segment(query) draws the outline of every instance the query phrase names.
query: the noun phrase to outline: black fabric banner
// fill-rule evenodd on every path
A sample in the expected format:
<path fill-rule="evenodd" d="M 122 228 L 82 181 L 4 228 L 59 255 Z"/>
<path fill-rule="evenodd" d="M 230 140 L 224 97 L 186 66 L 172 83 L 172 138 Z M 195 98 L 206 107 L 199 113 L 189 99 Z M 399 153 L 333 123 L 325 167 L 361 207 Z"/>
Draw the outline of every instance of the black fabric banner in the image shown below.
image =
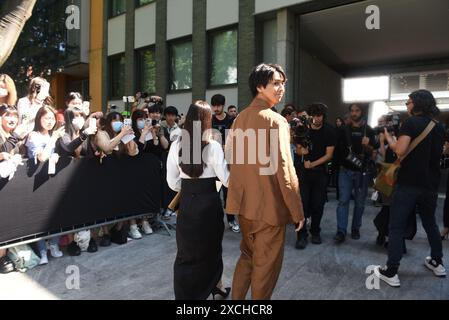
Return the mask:
<path fill-rule="evenodd" d="M 118 159 L 112 156 L 103 159 L 101 165 L 98 159 L 90 158 L 79 159 L 61 158 L 56 167 L 56 175 L 48 176 L 48 162 L 43 164 L 35 165 L 33 160 L 29 160 L 24 166 L 20 166 L 12 180 L 0 179 L 0 244 L 48 232 L 54 233 L 62 230 L 87 224 L 102 223 L 111 219 L 159 212 L 161 200 L 161 165 L 159 159 L 150 154 L 142 154 L 133 158 L 125 156 Z"/>

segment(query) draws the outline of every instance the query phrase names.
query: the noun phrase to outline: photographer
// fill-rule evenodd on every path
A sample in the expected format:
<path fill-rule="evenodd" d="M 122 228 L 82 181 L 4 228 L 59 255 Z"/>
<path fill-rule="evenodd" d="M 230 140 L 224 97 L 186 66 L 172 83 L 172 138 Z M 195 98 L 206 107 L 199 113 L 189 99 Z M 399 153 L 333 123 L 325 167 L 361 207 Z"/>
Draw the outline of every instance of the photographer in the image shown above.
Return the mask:
<path fill-rule="evenodd" d="M 398 137 L 399 121 L 394 127 L 391 119 L 391 115 L 383 115 L 378 120 L 378 125 L 375 129 L 379 143 L 379 148 L 377 151 L 376 163 L 381 167 L 382 163 L 391 164 L 397 160 L 397 157 L 393 150 L 389 146 L 385 134 L 385 130 L 389 131 L 393 137 Z M 378 235 L 376 241 L 376 245 L 382 246 L 386 244 L 386 238 L 388 235 L 388 223 L 390 215 L 390 211 L 391 197 L 379 193 L 379 202 L 381 203 L 382 207 L 374 220 L 374 223 L 378 231 Z"/>
<path fill-rule="evenodd" d="M 433 119 L 440 113 L 434 97 L 428 90 L 419 90 L 410 94 L 406 106 L 411 117 L 406 120 L 401 127 L 397 141 L 385 128 L 385 135 L 390 147 L 402 161 L 397 176 L 397 180 L 392 199 L 390 218 L 388 254 L 387 266 L 383 268 L 378 267 L 373 271 L 379 278 L 395 288 L 400 286 L 398 271 L 403 252 L 403 241 L 408 219 L 414 212 L 416 207 L 419 214 L 431 248 L 431 256 L 427 257 L 424 262 L 425 266 L 432 271 L 435 276 L 440 277 L 447 276 L 443 263 L 442 243 L 435 217 L 440 176 L 440 160 L 444 142 L 444 129 L 442 125 Z"/>
<path fill-rule="evenodd" d="M 362 107 L 358 104 L 353 104 L 349 106 L 350 115 L 349 124 L 339 130 L 337 147 L 337 151 L 340 167 L 338 182 L 340 195 L 337 210 L 337 221 L 338 229 L 334 240 L 339 244 L 344 242 L 346 238 L 349 212 L 349 206 L 352 192 L 354 191 L 354 195 L 355 203 L 353 216 L 351 237 L 356 240 L 360 239 L 360 230 L 362 223 L 362 218 L 364 211 L 370 177 L 368 173 L 369 169 L 370 161 L 372 161 L 373 150 L 377 148 L 373 129 L 366 124 L 363 119 L 363 112 Z"/>
<path fill-rule="evenodd" d="M 326 168 L 327 163 L 332 159 L 336 141 L 334 129 L 330 125 L 325 122 L 327 111 L 327 106 L 320 103 L 309 105 L 307 112 L 311 117 L 311 121 L 302 121 L 296 128 L 294 139 L 296 146 L 297 153 L 301 159 L 298 170 L 301 183 L 301 196 L 306 218 L 311 218 L 311 225 L 310 232 L 312 236 L 311 242 L 314 244 L 321 244 L 322 240 L 320 234 L 321 230 L 320 225 L 326 198 L 327 177 Z M 297 233 L 296 249 L 305 249 L 308 241 L 308 231 L 306 226 Z"/>

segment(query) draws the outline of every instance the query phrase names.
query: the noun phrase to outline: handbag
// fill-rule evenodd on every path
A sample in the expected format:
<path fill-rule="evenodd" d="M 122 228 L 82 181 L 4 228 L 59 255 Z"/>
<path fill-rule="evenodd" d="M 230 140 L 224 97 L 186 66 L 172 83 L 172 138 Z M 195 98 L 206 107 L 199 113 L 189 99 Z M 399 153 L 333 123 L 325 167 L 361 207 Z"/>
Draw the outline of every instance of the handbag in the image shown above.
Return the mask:
<path fill-rule="evenodd" d="M 24 273 L 33 268 L 39 265 L 40 259 L 28 245 L 19 245 L 9 249 L 7 254 L 9 258 L 14 264 L 17 271 Z"/>
<path fill-rule="evenodd" d="M 383 194 L 390 197 L 396 184 L 398 172 L 401 166 L 401 162 L 427 137 L 435 126 L 435 122 L 432 120 L 425 129 L 416 139 L 412 141 L 406 153 L 403 157 L 399 158 L 393 163 L 382 163 L 381 166 L 382 167 L 380 172 L 376 178 L 374 188 Z"/>
<path fill-rule="evenodd" d="M 168 209 L 172 210 L 174 212 L 179 213 L 179 209 L 181 196 L 181 192 L 178 192 L 174 198 L 173 199 L 168 206 Z"/>

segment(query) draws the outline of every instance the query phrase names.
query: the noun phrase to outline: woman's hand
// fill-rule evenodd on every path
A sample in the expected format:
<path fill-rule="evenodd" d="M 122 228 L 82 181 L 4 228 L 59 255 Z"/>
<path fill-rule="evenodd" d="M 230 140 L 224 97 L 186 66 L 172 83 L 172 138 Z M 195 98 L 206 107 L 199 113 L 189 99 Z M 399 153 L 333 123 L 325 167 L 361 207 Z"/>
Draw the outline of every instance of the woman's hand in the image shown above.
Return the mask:
<path fill-rule="evenodd" d="M 0 161 L 9 160 L 12 158 L 12 155 L 8 153 L 4 152 L 0 153 Z"/>
<path fill-rule="evenodd" d="M 123 137 L 130 134 L 134 134 L 134 133 L 133 129 L 129 126 L 124 125 L 120 133 L 120 136 Z"/>
<path fill-rule="evenodd" d="M 62 127 L 58 129 L 54 131 L 53 130 L 52 137 L 53 138 L 56 140 L 63 137 L 64 136 L 66 132 L 65 131 L 65 127 Z"/>
<path fill-rule="evenodd" d="M 59 160 L 60 156 L 58 154 L 54 153 L 50 156 L 49 161 L 50 161 L 54 163 L 55 164 L 57 164 Z"/>

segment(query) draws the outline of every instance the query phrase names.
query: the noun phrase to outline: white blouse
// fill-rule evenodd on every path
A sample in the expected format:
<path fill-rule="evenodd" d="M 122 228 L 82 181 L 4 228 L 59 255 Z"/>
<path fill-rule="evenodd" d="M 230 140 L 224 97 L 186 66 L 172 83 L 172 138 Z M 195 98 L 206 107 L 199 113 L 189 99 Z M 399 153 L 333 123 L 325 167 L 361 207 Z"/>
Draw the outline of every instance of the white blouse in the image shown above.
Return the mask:
<path fill-rule="evenodd" d="M 209 144 L 205 149 L 203 162 L 204 161 L 206 165 L 203 173 L 200 177 L 200 179 L 211 178 L 218 177 L 225 187 L 228 187 L 229 177 L 230 174 L 227 165 L 222 147 L 218 142 L 211 140 Z M 180 159 L 179 157 L 180 143 L 179 139 L 172 143 L 167 160 L 167 183 L 172 190 L 179 192 L 181 189 L 181 179 L 193 179 L 181 171 L 180 164 Z"/>

